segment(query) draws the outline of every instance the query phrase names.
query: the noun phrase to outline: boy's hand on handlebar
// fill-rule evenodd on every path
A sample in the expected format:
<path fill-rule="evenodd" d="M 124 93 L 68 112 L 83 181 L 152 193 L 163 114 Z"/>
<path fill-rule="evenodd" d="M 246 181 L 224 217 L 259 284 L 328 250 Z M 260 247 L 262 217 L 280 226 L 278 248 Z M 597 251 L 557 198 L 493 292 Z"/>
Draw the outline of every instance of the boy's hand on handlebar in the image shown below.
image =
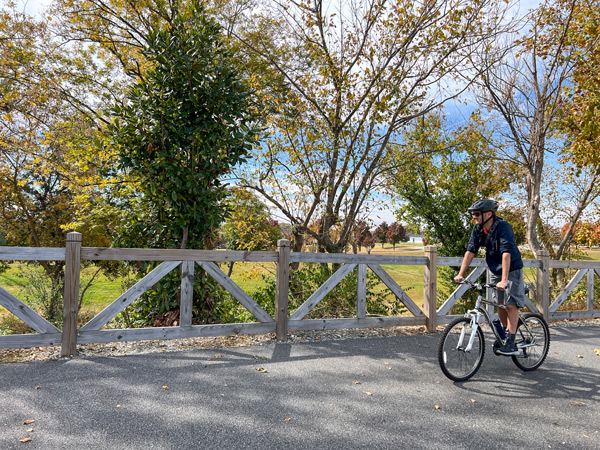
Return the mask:
<path fill-rule="evenodd" d="M 503 280 L 496 284 L 495 288 L 501 291 L 504 291 L 506 288 L 508 284 L 508 281 L 505 281 Z"/>
<path fill-rule="evenodd" d="M 454 277 L 454 282 L 458 284 L 460 284 L 465 280 L 464 277 L 457 275 L 458 276 Z"/>

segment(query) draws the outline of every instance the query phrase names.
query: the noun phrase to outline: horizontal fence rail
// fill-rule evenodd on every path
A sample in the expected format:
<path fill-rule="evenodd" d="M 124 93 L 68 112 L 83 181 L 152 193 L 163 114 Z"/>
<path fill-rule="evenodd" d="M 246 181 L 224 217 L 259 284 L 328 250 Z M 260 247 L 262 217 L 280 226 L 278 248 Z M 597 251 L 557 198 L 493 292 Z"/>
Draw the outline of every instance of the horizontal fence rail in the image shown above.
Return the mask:
<path fill-rule="evenodd" d="M 438 257 L 436 246 L 425 247 L 424 256 L 367 255 L 291 252 L 288 240 L 279 240 L 277 251 L 248 251 L 106 248 L 82 247 L 80 233 L 68 233 L 66 248 L 40 248 L 0 247 L 0 261 L 65 261 L 64 315 L 62 331 L 47 321 L 12 294 L 0 287 L 0 304 L 35 330 L 37 334 L 0 336 L 0 348 L 18 348 L 61 345 L 61 355 L 66 356 L 76 354 L 76 344 L 127 341 L 222 336 L 226 335 L 275 333 L 278 341 L 286 340 L 289 331 L 406 326 L 423 326 L 433 332 L 437 325 L 448 323 L 456 316 L 449 314 L 468 289 L 467 285 L 461 285 L 438 305 L 437 269 L 442 266 L 459 267 L 463 258 Z M 542 313 L 548 320 L 557 319 L 600 317 L 600 310 L 594 309 L 594 280 L 600 273 L 600 262 L 586 261 L 551 261 L 547 252 L 542 252 L 537 260 L 524 260 L 524 267 L 536 270 L 535 301 L 529 300 L 526 305 L 530 310 Z M 84 325 L 77 329 L 79 280 L 82 261 L 144 261 L 161 262 L 158 266 Z M 122 329 L 105 329 L 106 325 L 129 305 L 173 270 L 181 270 L 180 311 L 179 324 L 174 326 Z M 256 318 L 257 322 L 207 325 L 192 325 L 193 282 L 196 266 L 211 276 Z M 275 316 L 271 316 L 218 267 L 217 262 L 276 262 Z M 288 311 L 290 263 L 310 263 L 335 264 L 339 267 L 311 296 L 290 315 Z M 357 275 L 355 318 L 310 319 L 304 318 L 351 272 Z M 366 302 L 368 270 L 372 272 L 405 307 L 410 314 L 402 316 L 368 316 Z M 424 273 L 423 308 L 419 307 L 404 290 L 386 271 L 384 265 L 422 266 Z M 551 301 L 549 293 L 549 269 L 576 270 L 575 274 L 562 292 Z M 587 293 L 587 309 L 582 311 L 564 311 L 558 310 L 585 278 Z M 487 272 L 485 259 L 474 259 L 468 279 L 475 280 Z"/>

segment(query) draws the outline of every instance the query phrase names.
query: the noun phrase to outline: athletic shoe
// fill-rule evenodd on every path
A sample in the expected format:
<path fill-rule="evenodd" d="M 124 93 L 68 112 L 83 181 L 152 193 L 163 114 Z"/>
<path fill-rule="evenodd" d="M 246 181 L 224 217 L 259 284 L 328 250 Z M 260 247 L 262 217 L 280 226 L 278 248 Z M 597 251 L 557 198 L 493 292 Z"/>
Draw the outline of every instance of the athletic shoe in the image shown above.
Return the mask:
<path fill-rule="evenodd" d="M 509 356 L 519 355 L 519 352 L 517 347 L 514 342 L 512 343 L 506 342 L 503 346 L 498 349 L 497 353 L 502 355 Z"/>

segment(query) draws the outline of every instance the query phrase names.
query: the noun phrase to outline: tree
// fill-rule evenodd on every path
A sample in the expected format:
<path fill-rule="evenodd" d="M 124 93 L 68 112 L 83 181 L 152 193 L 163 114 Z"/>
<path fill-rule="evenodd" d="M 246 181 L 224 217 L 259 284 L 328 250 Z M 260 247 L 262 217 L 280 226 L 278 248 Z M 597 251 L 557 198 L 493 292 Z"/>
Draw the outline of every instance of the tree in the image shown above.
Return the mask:
<path fill-rule="evenodd" d="M 394 250 L 397 243 L 402 242 L 405 237 L 405 231 L 403 226 L 397 222 L 392 222 L 394 223 L 390 224 L 386 235 L 387 242 L 392 243 Z"/>
<path fill-rule="evenodd" d="M 354 228 L 353 237 L 353 253 L 357 253 L 357 248 L 359 252 L 362 249 L 363 243 L 367 238 L 370 234 L 369 225 L 365 221 L 359 220 L 356 224 Z"/>
<path fill-rule="evenodd" d="M 592 224 L 588 222 L 577 222 L 573 228 L 572 236 L 573 235 L 572 241 L 576 245 L 585 246 L 590 248 L 600 244 L 600 227 L 596 224 Z M 561 235 L 564 235 L 569 230 L 570 224 L 565 224 L 560 231 Z"/>
<path fill-rule="evenodd" d="M 493 197 L 509 187 L 511 179 L 504 167 L 495 161 L 493 151 L 487 145 L 489 138 L 481 124 L 476 123 L 454 130 L 446 130 L 444 118 L 438 114 L 432 114 L 414 122 L 408 130 L 395 156 L 406 162 L 401 168 L 389 176 L 390 189 L 404 202 L 398 213 L 402 220 L 420 224 L 427 241 L 440 247 L 438 252 L 443 256 L 462 256 L 466 249 L 471 229 L 471 218 L 467 210 L 472 203 L 481 197 Z"/>
<path fill-rule="evenodd" d="M 115 148 L 119 150 L 119 166 L 137 181 L 137 191 L 130 201 L 132 215 L 130 223 L 121 230 L 121 245 L 161 248 L 213 248 L 216 242 L 216 233 L 227 212 L 222 206 L 228 192 L 220 179 L 246 157 L 256 134 L 257 111 L 251 101 L 249 85 L 238 74 L 232 61 L 233 57 L 224 46 L 218 24 L 208 17 L 198 2 L 192 2 L 189 7 L 173 18 L 170 23 L 151 32 L 148 46 L 141 52 L 150 69 L 128 90 L 126 104 L 114 107 L 114 121 L 109 128 Z M 162 312 L 175 308 L 174 292 L 179 285 L 176 280 L 167 280 L 164 287 L 167 291 L 156 296 L 160 302 L 155 311 Z M 209 301 L 198 294 L 196 302 Z"/>
<path fill-rule="evenodd" d="M 63 92 L 77 93 L 85 89 L 85 83 L 81 81 L 79 67 L 84 65 L 71 51 L 60 46 L 54 39 L 46 22 L 29 17 L 9 4 L 9 8 L 0 11 L 0 53 L 2 60 L 0 71 L 0 154 L 0 226 L 9 245 L 37 246 L 64 246 L 65 232 L 85 228 L 84 245 L 108 245 L 108 230 L 92 219 L 90 206 L 97 197 L 98 185 L 93 185 L 98 176 L 97 166 L 89 162 L 101 159 L 90 150 L 89 144 L 96 136 L 96 131 Z M 64 274 L 64 261 L 40 261 L 40 265 L 49 280 L 50 289 L 44 309 L 46 318 L 55 323 L 60 323 Z"/>
<path fill-rule="evenodd" d="M 389 227 L 389 226 L 384 220 L 380 225 L 379 224 L 373 233 L 376 242 L 380 242 L 383 248 L 385 243 L 387 242 L 387 231 Z"/>
<path fill-rule="evenodd" d="M 250 191 L 234 187 L 232 194 L 227 202 L 230 212 L 228 218 L 222 226 L 220 235 L 227 249 L 249 251 L 274 250 L 277 246 L 277 241 L 282 238 L 282 232 L 277 221 L 271 218 L 268 208 Z M 229 266 L 229 276 L 232 272 L 234 264 L 232 261 Z"/>
<path fill-rule="evenodd" d="M 381 186 L 382 175 L 392 169 L 387 158 L 389 148 L 401 128 L 413 119 L 426 113 L 457 93 L 439 92 L 440 96 L 428 94 L 434 86 L 450 73 L 457 73 L 484 36 L 494 31 L 503 12 L 499 10 L 485 18 L 486 12 L 504 3 L 486 0 L 480 1 L 396 2 L 369 0 L 351 2 L 334 11 L 334 5 L 320 0 L 308 2 L 267 2 L 256 15 L 234 30 L 234 35 L 243 43 L 254 58 L 264 97 L 272 105 L 269 135 L 255 150 L 255 158 L 239 174 L 241 185 L 257 191 L 293 225 L 295 250 L 302 247 L 304 233 L 311 235 L 328 252 L 341 252 L 352 239 L 353 225 L 367 213 L 368 200 Z M 318 217 L 322 226 L 315 232 L 309 227 Z M 331 231 L 336 225 L 339 231 L 334 239 Z"/>
<path fill-rule="evenodd" d="M 564 87 L 565 93 L 562 98 L 563 105 L 559 122 L 559 130 L 567 135 L 569 142 L 568 155 L 575 164 L 580 167 L 600 165 L 600 93 L 600 9 L 594 2 L 586 1 L 576 1 L 571 25 L 565 38 L 567 49 L 576 49 L 573 55 L 575 63 L 570 83 Z M 555 0 L 555 8 L 560 11 L 568 8 L 574 3 L 570 0 Z M 560 25 L 557 21 L 560 17 L 550 17 L 554 32 L 560 31 Z M 546 39 L 556 38 L 551 33 Z"/>
<path fill-rule="evenodd" d="M 482 76 L 476 80 L 482 91 L 479 100 L 483 107 L 495 113 L 499 127 L 496 136 L 501 138 L 497 146 L 498 158 L 515 163 L 515 171 L 523 171 L 525 181 L 523 187 L 527 201 L 527 240 L 536 257 L 542 246 L 538 233 L 538 222 L 542 208 L 552 209 L 552 202 L 542 202 L 544 179 L 547 173 L 547 156 L 559 150 L 562 143 L 551 140 L 552 132 L 558 124 L 558 119 L 564 115 L 563 91 L 567 89 L 577 69 L 582 48 L 573 44 L 572 36 L 581 27 L 576 25 L 585 19 L 579 17 L 582 5 L 586 3 L 579 0 L 555 1 L 549 0 L 532 13 L 529 18 L 531 29 L 525 36 L 503 46 L 490 45 L 477 61 L 477 67 L 486 67 Z M 600 165 L 586 165 L 584 176 L 579 176 L 581 171 L 573 176 L 566 167 L 567 178 L 562 184 L 572 181 L 579 191 L 575 201 L 570 201 L 569 221 L 573 225 L 578 221 L 582 213 L 599 195 L 598 182 L 600 175 Z M 570 240 L 572 230 L 566 233 L 557 248 L 546 246 L 553 259 L 560 259 Z"/>
<path fill-rule="evenodd" d="M 372 249 L 375 247 L 375 241 L 373 235 L 369 230 L 365 235 L 361 241 L 361 245 L 365 247 L 367 249 L 367 253 L 370 254 Z"/>
<path fill-rule="evenodd" d="M 254 140 L 257 116 L 250 102 L 248 86 L 235 71 L 230 61 L 232 57 L 220 42 L 219 26 L 206 16 L 200 5 L 192 4 L 188 10 L 175 17 L 169 27 L 156 30 L 151 36 L 151 45 L 143 51 L 144 57 L 152 67 L 128 93 L 129 102 L 124 106 L 115 106 L 115 122 L 110 128 L 115 143 L 120 152 L 120 168 L 136 175 L 142 193 L 143 215 L 136 224 L 132 234 L 137 242 L 142 239 L 151 246 L 191 248 L 211 247 L 214 243 L 214 233 L 224 218 L 225 212 L 221 204 L 227 193 L 220 179 L 245 158 Z"/>

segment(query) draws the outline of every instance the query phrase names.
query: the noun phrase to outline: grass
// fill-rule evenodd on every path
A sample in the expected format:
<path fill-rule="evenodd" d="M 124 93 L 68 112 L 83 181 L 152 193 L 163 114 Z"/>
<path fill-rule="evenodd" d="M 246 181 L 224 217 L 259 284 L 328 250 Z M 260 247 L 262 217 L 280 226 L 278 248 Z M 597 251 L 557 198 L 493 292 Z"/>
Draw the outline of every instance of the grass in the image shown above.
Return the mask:
<path fill-rule="evenodd" d="M 97 313 L 122 294 L 122 279 L 109 279 L 104 274 L 99 274 L 94 281 L 90 288 L 86 290 L 82 306 L 82 312 Z M 7 271 L 0 273 L 0 285 L 13 295 L 23 301 L 26 299 L 26 285 L 28 281 L 23 275 L 23 270 L 27 270 L 26 264 L 16 262 L 10 265 Z M 92 266 L 82 270 L 82 283 L 91 277 L 95 270 Z M 0 315 L 9 314 L 6 309 L 0 307 Z M 35 269 L 42 273 L 41 269 Z"/>

